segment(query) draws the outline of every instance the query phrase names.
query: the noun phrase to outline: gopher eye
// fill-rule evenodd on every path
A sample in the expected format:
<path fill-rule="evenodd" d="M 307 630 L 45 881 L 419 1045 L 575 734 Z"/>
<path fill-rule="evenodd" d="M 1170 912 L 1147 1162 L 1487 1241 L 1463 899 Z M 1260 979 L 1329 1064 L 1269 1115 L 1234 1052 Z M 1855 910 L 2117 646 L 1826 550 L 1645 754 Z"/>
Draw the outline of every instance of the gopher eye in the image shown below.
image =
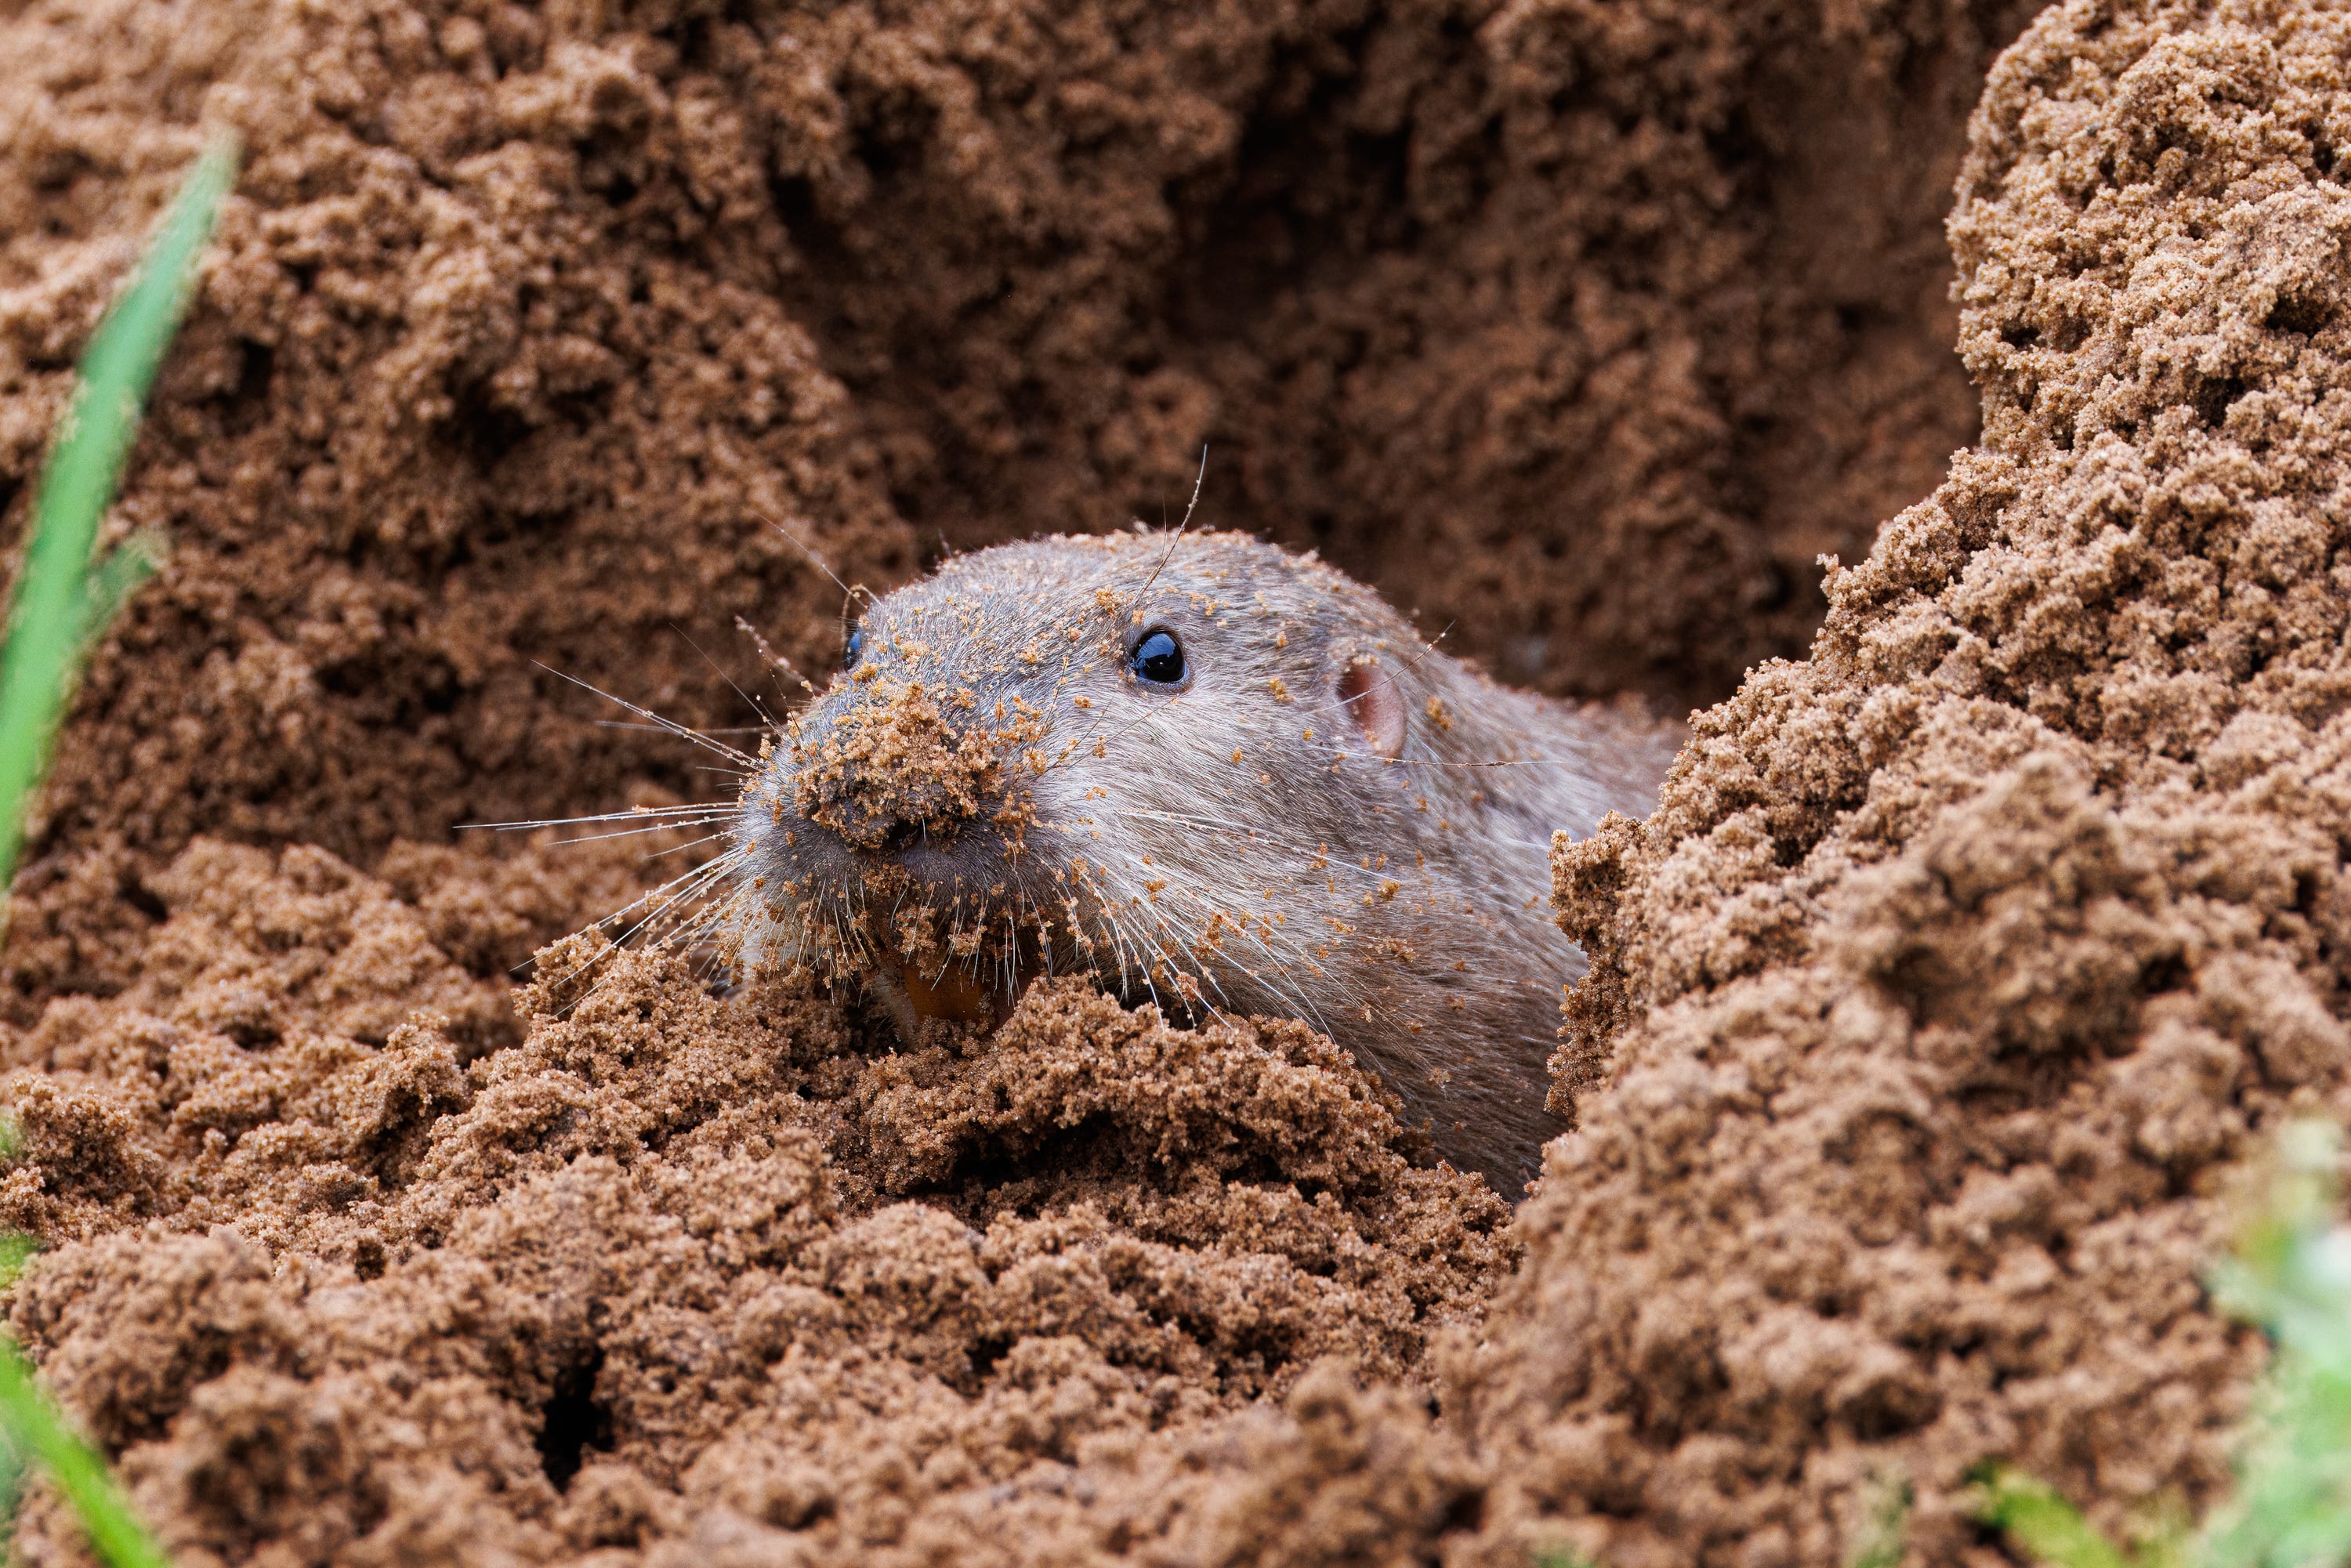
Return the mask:
<path fill-rule="evenodd" d="M 1183 685 L 1187 678 L 1188 668 L 1181 644 L 1174 634 L 1164 628 L 1146 632 L 1129 651 L 1127 664 L 1130 672 L 1140 681 L 1155 685 L 1174 686 Z"/>
<path fill-rule="evenodd" d="M 863 651 L 864 640 L 862 627 L 852 627 L 848 632 L 840 666 L 843 672 L 852 671 L 860 661 Z"/>

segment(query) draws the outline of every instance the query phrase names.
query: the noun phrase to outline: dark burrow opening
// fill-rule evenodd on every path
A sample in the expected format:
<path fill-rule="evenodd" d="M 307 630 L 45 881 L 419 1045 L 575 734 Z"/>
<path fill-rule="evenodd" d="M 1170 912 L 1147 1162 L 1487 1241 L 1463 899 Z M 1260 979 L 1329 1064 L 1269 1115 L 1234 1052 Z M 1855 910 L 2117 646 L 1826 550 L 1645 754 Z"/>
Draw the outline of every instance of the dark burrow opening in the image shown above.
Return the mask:
<path fill-rule="evenodd" d="M 541 1412 L 543 1423 L 536 1444 L 547 1479 L 559 1491 L 567 1489 L 590 1452 L 610 1452 L 613 1445 L 613 1422 L 611 1408 L 596 1397 L 596 1383 L 605 1360 L 601 1347 L 590 1347 L 586 1354 L 569 1364 L 558 1376 L 553 1392 Z"/>

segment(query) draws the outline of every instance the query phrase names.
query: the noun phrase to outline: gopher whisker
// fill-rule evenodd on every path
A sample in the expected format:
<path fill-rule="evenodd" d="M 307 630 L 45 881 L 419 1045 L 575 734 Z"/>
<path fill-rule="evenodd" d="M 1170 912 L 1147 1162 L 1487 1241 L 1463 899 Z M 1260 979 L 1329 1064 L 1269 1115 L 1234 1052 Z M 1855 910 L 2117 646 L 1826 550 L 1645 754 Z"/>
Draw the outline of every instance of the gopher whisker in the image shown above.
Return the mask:
<path fill-rule="evenodd" d="M 657 728 L 675 737 L 684 739 L 747 769 L 758 767 L 758 758 L 714 739 L 705 733 L 673 720 L 539 662 L 533 660 L 536 667 L 637 716 Z"/>

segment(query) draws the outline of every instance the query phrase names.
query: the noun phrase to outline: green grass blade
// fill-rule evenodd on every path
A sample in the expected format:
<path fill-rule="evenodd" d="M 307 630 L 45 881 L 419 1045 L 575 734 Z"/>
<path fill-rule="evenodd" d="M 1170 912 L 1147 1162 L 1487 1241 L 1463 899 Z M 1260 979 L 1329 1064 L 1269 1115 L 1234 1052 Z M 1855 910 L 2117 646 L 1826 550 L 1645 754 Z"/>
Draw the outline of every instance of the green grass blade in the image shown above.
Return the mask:
<path fill-rule="evenodd" d="M 144 530 L 117 547 L 88 574 L 77 624 L 77 658 L 84 657 L 99 639 L 131 593 L 159 569 L 162 553 L 161 542 Z"/>
<path fill-rule="evenodd" d="M 170 1559 L 140 1521 L 103 1458 L 73 1432 L 37 1383 L 15 1342 L 0 1334 L 0 1420 L 16 1450 L 45 1470 L 79 1519 L 94 1551 L 110 1568 L 170 1568 Z"/>
<path fill-rule="evenodd" d="M 91 626 L 87 579 L 97 534 L 136 431 L 141 409 L 186 300 L 195 266 L 235 171 L 235 149 L 223 141 L 202 155 L 159 230 L 128 290 L 102 322 L 83 359 L 79 382 L 34 502 L 31 538 L 0 657 L 0 889 L 13 877 L 28 800 L 46 773 L 51 742 Z"/>
<path fill-rule="evenodd" d="M 2280 1130 L 2255 1200 L 2241 1217 L 2235 1256 L 2218 1264 L 2208 1276 L 2216 1302 L 2231 1314 L 2262 1327 L 2273 1343 L 2273 1361 L 2256 1390 L 2237 1459 L 2238 1487 L 2206 1520 L 2196 1559 L 2199 1568 L 2335 1568 L 2351 1560 L 2351 1237 L 2336 1227 L 2341 1135 L 2325 1123 L 2300 1120 Z"/>
<path fill-rule="evenodd" d="M 2316 1120 L 2296 1120 L 2281 1128 L 2242 1193 L 2234 1251 L 2207 1272 L 2214 1305 L 2266 1331 L 2273 1351 L 2239 1435 L 2236 1487 L 2191 1534 L 2179 1500 L 2156 1507 L 2135 1558 L 2116 1550 L 2047 1485 L 1995 1464 L 1975 1477 L 1984 1490 L 1978 1516 L 2038 1561 L 2068 1568 L 2343 1568 L 2351 1563 L 2351 1232 L 2337 1225 L 2342 1140 L 2335 1129 Z"/>
<path fill-rule="evenodd" d="M 1572 1546 L 1561 1546 L 1538 1552 L 1534 1559 L 1535 1568 L 1596 1568 L 1592 1560 Z"/>
<path fill-rule="evenodd" d="M 2053 1568 L 2131 1568 L 2129 1560 L 2055 1490 L 2042 1481 L 2003 1465 L 1988 1466 L 1978 1478 L 1984 1495 L 1975 1513 L 1979 1521 L 2001 1530 L 2036 1562 Z"/>

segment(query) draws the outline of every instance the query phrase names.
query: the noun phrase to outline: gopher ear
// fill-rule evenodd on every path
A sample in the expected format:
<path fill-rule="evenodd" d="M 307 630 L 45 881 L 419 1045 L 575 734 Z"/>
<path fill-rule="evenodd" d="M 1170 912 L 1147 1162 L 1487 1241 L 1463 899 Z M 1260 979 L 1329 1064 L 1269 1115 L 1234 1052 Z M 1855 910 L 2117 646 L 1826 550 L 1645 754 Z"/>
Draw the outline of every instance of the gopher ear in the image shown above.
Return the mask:
<path fill-rule="evenodd" d="M 1378 664 L 1351 664 L 1338 682 L 1337 695 L 1375 754 L 1392 761 L 1400 756 L 1405 739 L 1406 716 L 1402 695 L 1390 675 Z"/>

